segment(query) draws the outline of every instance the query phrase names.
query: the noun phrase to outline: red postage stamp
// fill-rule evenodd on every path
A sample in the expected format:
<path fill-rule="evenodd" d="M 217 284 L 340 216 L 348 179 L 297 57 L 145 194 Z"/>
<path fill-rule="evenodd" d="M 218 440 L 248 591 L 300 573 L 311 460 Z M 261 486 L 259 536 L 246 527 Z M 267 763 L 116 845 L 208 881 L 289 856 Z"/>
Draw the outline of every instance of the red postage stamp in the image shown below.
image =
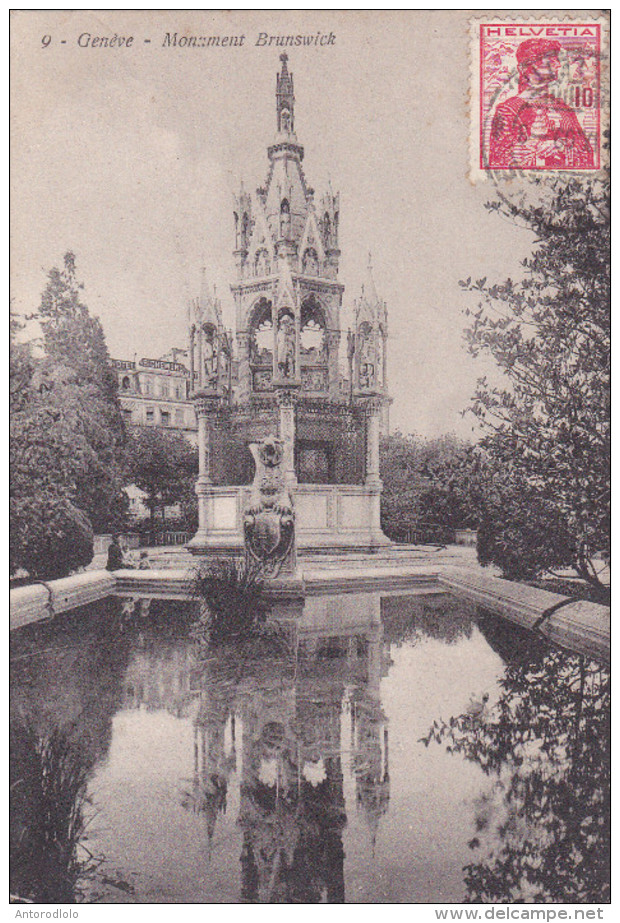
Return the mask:
<path fill-rule="evenodd" d="M 477 166 L 480 170 L 595 171 L 601 167 L 601 81 L 602 25 L 601 21 L 502 21 L 477 21 L 472 38 L 472 79 L 475 83 L 472 96 L 473 137 L 477 142 Z"/>

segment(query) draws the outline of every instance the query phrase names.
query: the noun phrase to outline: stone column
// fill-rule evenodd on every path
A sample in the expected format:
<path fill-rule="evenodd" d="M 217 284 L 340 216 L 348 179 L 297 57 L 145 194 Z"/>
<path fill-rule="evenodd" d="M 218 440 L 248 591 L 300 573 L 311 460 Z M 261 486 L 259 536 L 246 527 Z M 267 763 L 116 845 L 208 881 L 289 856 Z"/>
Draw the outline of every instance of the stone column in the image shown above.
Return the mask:
<path fill-rule="evenodd" d="M 330 399 L 337 400 L 339 396 L 339 384 L 340 380 L 339 359 L 339 347 L 341 335 L 339 330 L 326 331 L 326 335 L 328 355 L 328 387 Z"/>
<path fill-rule="evenodd" d="M 387 376 L 387 333 L 383 333 L 382 341 L 383 349 L 383 363 L 382 384 L 384 391 L 387 392 L 388 383 Z"/>
<path fill-rule="evenodd" d="M 301 381 L 301 322 L 300 315 L 297 311 L 294 318 L 295 332 L 295 370 L 294 379 Z"/>
<path fill-rule="evenodd" d="M 380 418 L 382 402 L 379 398 L 375 397 L 366 400 L 366 470 L 365 485 L 369 493 L 369 527 L 373 539 L 382 543 L 387 541 L 383 535 L 381 528 L 381 509 L 380 505 L 382 486 L 380 475 Z"/>
<path fill-rule="evenodd" d="M 370 400 L 366 406 L 366 474 L 365 483 L 370 486 L 381 486 L 380 473 L 380 456 L 379 452 L 380 432 L 380 422 L 381 402 L 377 400 Z"/>
<path fill-rule="evenodd" d="M 278 312 L 274 301 L 271 307 L 272 332 L 273 334 L 272 359 L 272 382 L 275 382 L 279 377 L 279 372 L 278 363 L 279 359 L 278 350 Z"/>
<path fill-rule="evenodd" d="M 202 401 L 196 401 L 195 406 L 198 429 L 197 433 L 199 461 L 199 471 L 195 489 L 198 500 L 198 531 L 192 541 L 199 543 L 205 541 L 209 530 L 209 494 L 211 485 L 209 473 L 209 451 L 208 440 L 209 436 L 206 409 Z"/>
<path fill-rule="evenodd" d="M 192 542 L 197 545 L 205 541 L 212 526 L 212 499 L 213 487 L 210 464 L 210 418 L 217 410 L 220 405 L 220 394 L 214 394 L 208 398 L 203 398 L 195 401 L 195 409 L 198 427 L 198 434 L 199 472 L 195 490 L 198 500 L 198 531 Z"/>
<path fill-rule="evenodd" d="M 237 332 L 238 375 L 238 403 L 246 403 L 249 399 L 251 388 L 250 376 L 249 347 L 250 336 L 247 331 Z"/>
<path fill-rule="evenodd" d="M 276 397 L 279 408 L 279 436 L 284 444 L 284 457 L 282 466 L 284 481 L 287 487 L 296 486 L 297 482 L 295 470 L 295 460 L 294 456 L 295 444 L 295 395 L 288 388 L 276 391 Z"/>
<path fill-rule="evenodd" d="M 201 324 L 198 328 L 198 386 L 201 391 L 204 386 L 204 373 L 203 350 L 203 346 L 204 332 Z"/>
<path fill-rule="evenodd" d="M 215 368 L 215 376 L 218 388 L 220 387 L 221 365 L 221 351 L 223 343 L 222 332 L 219 328 L 214 335 L 213 342 L 213 347 L 216 351 Z"/>
<path fill-rule="evenodd" d="M 210 457 L 210 434 L 207 415 L 203 408 L 197 408 L 199 467 L 199 479 L 204 483 L 211 484 Z"/>
<path fill-rule="evenodd" d="M 349 375 L 349 400 L 352 401 L 355 388 L 354 369 L 354 364 L 356 349 L 356 340 L 355 333 L 349 329 L 347 336 L 347 355 Z"/>
<path fill-rule="evenodd" d="M 194 386 L 195 364 L 195 357 L 194 353 L 195 349 L 195 325 L 192 324 L 190 329 L 189 350 L 190 378 L 189 394 L 193 393 L 195 385 Z"/>
<path fill-rule="evenodd" d="M 233 355 L 233 345 L 232 332 L 228 330 L 228 335 L 227 339 L 228 345 L 228 357 L 227 380 L 227 384 L 229 399 L 229 401 L 232 401 L 232 377 Z"/>

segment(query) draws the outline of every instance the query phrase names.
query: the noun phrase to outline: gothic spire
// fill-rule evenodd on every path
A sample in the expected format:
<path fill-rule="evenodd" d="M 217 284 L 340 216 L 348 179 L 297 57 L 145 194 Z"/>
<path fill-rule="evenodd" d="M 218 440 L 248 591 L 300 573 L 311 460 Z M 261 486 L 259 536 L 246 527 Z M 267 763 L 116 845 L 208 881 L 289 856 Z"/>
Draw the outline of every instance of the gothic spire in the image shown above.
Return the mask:
<path fill-rule="evenodd" d="M 279 56 L 282 63 L 281 73 L 277 75 L 276 91 L 277 126 L 278 132 L 293 133 L 294 129 L 294 104 L 295 100 L 293 82 L 293 75 L 289 74 L 287 66 L 288 55 L 284 53 Z"/>
<path fill-rule="evenodd" d="M 374 307 L 379 301 L 372 270 L 372 256 L 370 252 L 368 254 L 368 259 L 365 283 L 363 288 L 364 294 L 368 302 Z"/>
<path fill-rule="evenodd" d="M 202 324 L 209 324 L 218 330 L 222 327 L 221 309 L 219 301 L 216 296 L 215 286 L 212 290 L 207 282 L 206 273 L 206 268 L 204 265 L 201 270 L 201 277 L 200 294 L 197 305 L 197 313 Z"/>

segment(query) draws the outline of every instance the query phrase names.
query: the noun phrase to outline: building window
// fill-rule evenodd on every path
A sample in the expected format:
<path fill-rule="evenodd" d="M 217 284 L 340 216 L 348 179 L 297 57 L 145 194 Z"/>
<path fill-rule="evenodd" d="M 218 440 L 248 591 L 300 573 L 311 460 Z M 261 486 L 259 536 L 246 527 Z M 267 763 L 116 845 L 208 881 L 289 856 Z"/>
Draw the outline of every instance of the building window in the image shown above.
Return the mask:
<path fill-rule="evenodd" d="M 184 399 L 184 388 L 183 384 L 177 384 L 175 387 L 175 395 L 177 399 Z"/>
<path fill-rule="evenodd" d="M 150 396 L 152 392 L 151 389 L 151 381 L 149 377 L 145 377 L 143 382 L 144 388 L 144 394 L 148 396 Z"/>
<path fill-rule="evenodd" d="M 162 397 L 168 397 L 169 395 L 169 383 L 166 379 L 161 382 L 160 389 L 160 393 Z"/>
<path fill-rule="evenodd" d="M 130 384 L 130 380 L 129 376 L 124 376 L 122 380 L 121 386 L 123 390 L 129 390 L 131 385 Z"/>
<path fill-rule="evenodd" d="M 179 426 L 183 426 L 185 423 L 185 418 L 183 409 L 177 409 L 175 412 L 175 425 Z"/>
<path fill-rule="evenodd" d="M 161 418 L 161 422 L 162 426 L 170 426 L 171 419 L 170 418 L 170 412 L 162 410 L 160 412 Z"/>
<path fill-rule="evenodd" d="M 152 409 L 147 409 L 146 412 L 146 423 L 149 425 L 154 425 L 155 421 L 154 410 Z"/>
<path fill-rule="evenodd" d="M 124 419 L 126 423 L 132 423 L 133 413 L 131 409 L 124 408 L 123 413 Z"/>

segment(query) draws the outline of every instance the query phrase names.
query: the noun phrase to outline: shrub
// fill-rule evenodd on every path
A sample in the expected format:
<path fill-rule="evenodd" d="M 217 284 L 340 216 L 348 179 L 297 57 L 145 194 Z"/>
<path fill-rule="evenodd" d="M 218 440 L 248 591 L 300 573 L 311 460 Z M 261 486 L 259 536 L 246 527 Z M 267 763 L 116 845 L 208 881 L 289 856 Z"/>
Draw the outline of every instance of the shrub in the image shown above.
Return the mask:
<path fill-rule="evenodd" d="M 213 645 L 237 639 L 259 636 L 264 629 L 267 617 L 263 580 L 259 569 L 238 561 L 220 560 L 211 563 L 197 571 L 193 580 L 193 595 L 203 603 L 193 632 L 200 640 Z"/>
<path fill-rule="evenodd" d="M 504 576 L 514 580 L 531 580 L 550 570 L 570 566 L 574 556 L 574 540 L 567 524 L 552 502 L 530 494 L 519 497 L 505 497 L 502 506 L 489 506 L 482 518 L 478 528 L 477 542 L 478 558 L 483 566 L 492 563 L 500 567 Z"/>
<path fill-rule="evenodd" d="M 66 498 L 49 495 L 40 495 L 10 500 L 10 568 L 12 575 L 20 568 L 26 569 L 32 579 L 53 579 L 65 576 L 80 567 L 89 564 L 93 556 L 93 531 L 87 516 Z"/>

